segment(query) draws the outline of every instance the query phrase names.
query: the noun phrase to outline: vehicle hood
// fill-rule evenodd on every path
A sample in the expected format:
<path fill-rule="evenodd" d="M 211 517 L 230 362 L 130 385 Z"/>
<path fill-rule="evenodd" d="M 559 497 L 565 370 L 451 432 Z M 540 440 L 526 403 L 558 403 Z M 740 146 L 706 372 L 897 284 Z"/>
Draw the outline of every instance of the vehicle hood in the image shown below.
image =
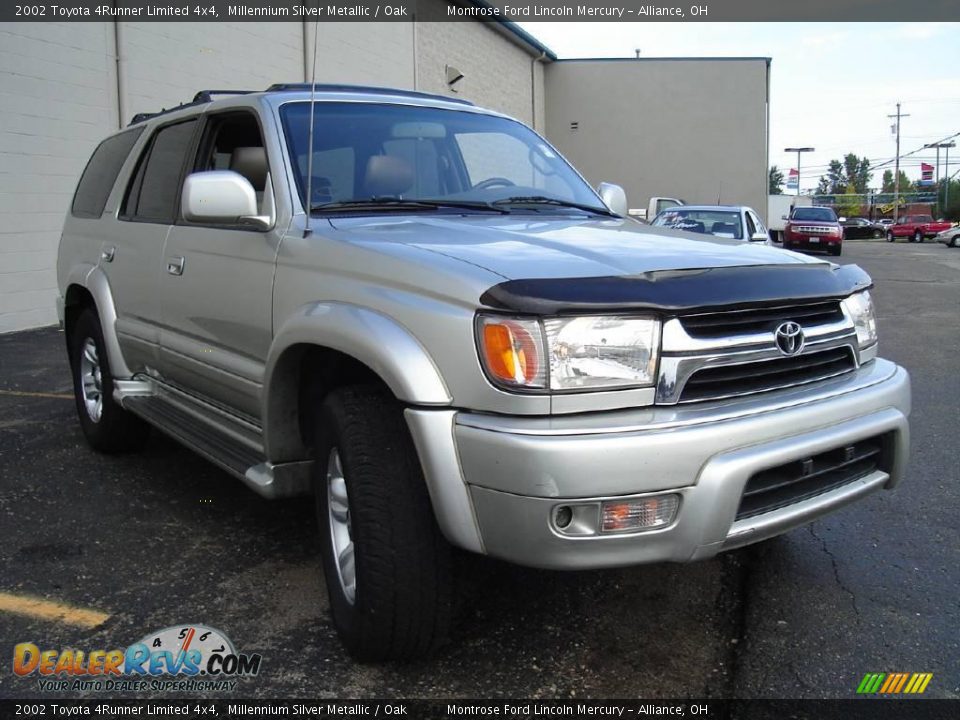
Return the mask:
<path fill-rule="evenodd" d="M 495 273 L 506 279 L 518 279 L 629 276 L 659 271 L 773 265 L 828 264 L 824 261 L 765 245 L 642 225 L 629 219 L 539 218 L 530 215 L 482 216 L 406 215 L 408 216 L 330 218 L 330 223 L 346 240 L 366 246 L 382 243 L 398 243 L 459 260 Z"/>

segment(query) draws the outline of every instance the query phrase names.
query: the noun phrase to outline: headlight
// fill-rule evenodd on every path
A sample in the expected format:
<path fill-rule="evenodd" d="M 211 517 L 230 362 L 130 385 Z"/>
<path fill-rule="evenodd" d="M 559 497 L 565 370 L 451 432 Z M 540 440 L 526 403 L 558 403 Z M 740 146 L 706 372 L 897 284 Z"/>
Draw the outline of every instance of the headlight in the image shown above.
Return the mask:
<path fill-rule="evenodd" d="M 842 302 L 854 323 L 858 340 L 858 344 L 861 349 L 866 348 L 876 343 L 878 338 L 874 308 L 869 291 L 864 291 L 850 296 Z"/>
<path fill-rule="evenodd" d="M 654 384 L 659 344 L 660 322 L 651 317 L 589 316 L 536 320 L 495 316 L 480 316 L 478 322 L 480 353 L 487 374 L 498 384 L 516 388 L 561 390 L 586 390 L 649 386 Z"/>

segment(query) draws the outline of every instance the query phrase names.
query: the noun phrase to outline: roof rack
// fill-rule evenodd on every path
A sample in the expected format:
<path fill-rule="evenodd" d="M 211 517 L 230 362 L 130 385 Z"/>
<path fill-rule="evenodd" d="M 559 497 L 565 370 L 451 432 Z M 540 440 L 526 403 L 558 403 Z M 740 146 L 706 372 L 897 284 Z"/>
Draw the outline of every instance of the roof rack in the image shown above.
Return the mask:
<path fill-rule="evenodd" d="M 171 108 L 164 108 L 159 111 L 139 113 L 135 114 L 128 125 L 134 125 L 156 117 L 183 109 L 210 103 L 214 100 L 216 95 L 242 95 L 260 92 L 256 90 L 224 90 L 212 89 L 198 91 L 190 102 L 180 104 Z"/>
<path fill-rule="evenodd" d="M 424 92 L 398 89 L 386 87 L 345 84 L 323 84 L 317 83 L 312 86 L 318 92 L 369 93 L 438 100 L 472 106 L 475 104 L 465 99 Z M 300 91 L 311 91 L 311 83 L 277 83 L 268 87 L 266 92 Z"/>
<path fill-rule="evenodd" d="M 464 99 L 423 92 L 397 89 L 385 87 L 344 84 L 316 84 L 312 87 L 318 92 L 363 93 L 372 93 L 405 97 L 431 99 L 473 106 L 472 102 Z M 244 95 L 265 91 L 251 90 L 233 90 L 212 89 L 198 91 L 190 102 L 152 112 L 136 113 L 128 125 L 134 125 L 156 117 L 183 109 L 213 102 L 218 95 Z M 311 83 L 277 83 L 268 87 L 265 92 L 311 91 Z"/>

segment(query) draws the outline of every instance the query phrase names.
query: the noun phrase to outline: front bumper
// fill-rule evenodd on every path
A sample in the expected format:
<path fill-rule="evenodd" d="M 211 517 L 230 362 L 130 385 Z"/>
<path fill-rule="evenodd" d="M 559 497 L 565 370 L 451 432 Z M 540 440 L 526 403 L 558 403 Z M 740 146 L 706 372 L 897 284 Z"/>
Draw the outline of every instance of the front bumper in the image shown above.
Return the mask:
<path fill-rule="evenodd" d="M 791 249 L 799 250 L 818 251 L 816 250 L 825 251 L 842 246 L 842 242 L 843 238 L 835 237 L 822 236 L 815 238 L 794 236 L 786 241 L 791 247 Z"/>
<path fill-rule="evenodd" d="M 910 385 L 906 370 L 879 358 L 848 375 L 813 385 L 721 402 L 542 418 L 526 418 L 412 409 L 406 415 L 420 455 L 440 526 L 453 543 L 523 565 L 561 569 L 601 568 L 651 562 L 695 560 L 783 533 L 881 488 L 893 488 L 903 475 L 909 444 Z M 879 435 L 891 438 L 891 451 L 884 468 L 821 494 L 747 519 L 735 520 L 745 484 L 756 473 Z M 668 527 L 629 534 L 576 537 L 560 534 L 551 523 L 557 506 L 663 493 L 680 494 L 680 511 Z"/>

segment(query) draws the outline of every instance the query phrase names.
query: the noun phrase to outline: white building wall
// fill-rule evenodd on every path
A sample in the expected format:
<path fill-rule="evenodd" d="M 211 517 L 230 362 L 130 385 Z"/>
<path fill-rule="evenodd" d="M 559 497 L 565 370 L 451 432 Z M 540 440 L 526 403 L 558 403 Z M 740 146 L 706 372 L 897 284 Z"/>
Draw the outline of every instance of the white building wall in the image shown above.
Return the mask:
<path fill-rule="evenodd" d="M 398 22 L 377 23 L 371 22 L 320 23 L 317 27 L 318 34 L 316 76 L 318 83 L 344 83 L 413 89 L 415 84 L 414 23 Z M 314 24 L 308 22 L 306 26 L 308 40 L 307 73 L 302 79 L 308 81 L 312 61 Z"/>
<path fill-rule="evenodd" d="M 111 24 L 0 23 L 0 332 L 48 324 L 56 321 L 54 302 L 56 291 L 55 261 L 60 229 L 78 177 L 95 145 L 109 132 L 117 128 L 115 65 L 113 53 L 113 32 Z"/>
<path fill-rule="evenodd" d="M 273 22 L 201 23 L 121 22 L 119 26 L 121 73 L 125 95 L 123 99 L 125 124 L 136 113 L 153 111 L 190 101 L 199 89 L 263 89 L 276 82 L 302 82 L 304 57 L 302 23 Z"/>
<path fill-rule="evenodd" d="M 511 41 L 488 23 L 472 22 L 422 22 L 416 26 L 417 66 L 417 90 L 459 97 L 507 114 L 528 123 L 533 123 L 535 96 L 534 88 L 535 60 L 532 55 Z M 446 66 L 453 66 L 465 76 L 455 87 L 457 92 L 453 92 L 446 84 Z"/>
<path fill-rule="evenodd" d="M 276 82 L 300 82 L 310 79 L 315 24 L 298 22 L 186 23 L 0 23 L 0 333 L 55 323 L 55 260 L 61 226 L 78 179 L 96 143 L 140 112 L 151 112 L 189 102 L 199 89 L 260 89 Z M 466 75 L 455 94 L 544 127 L 543 68 L 511 37 L 481 23 L 334 23 L 318 24 L 316 81 L 398 87 L 454 95 L 446 85 L 445 65 L 456 66 Z"/>

